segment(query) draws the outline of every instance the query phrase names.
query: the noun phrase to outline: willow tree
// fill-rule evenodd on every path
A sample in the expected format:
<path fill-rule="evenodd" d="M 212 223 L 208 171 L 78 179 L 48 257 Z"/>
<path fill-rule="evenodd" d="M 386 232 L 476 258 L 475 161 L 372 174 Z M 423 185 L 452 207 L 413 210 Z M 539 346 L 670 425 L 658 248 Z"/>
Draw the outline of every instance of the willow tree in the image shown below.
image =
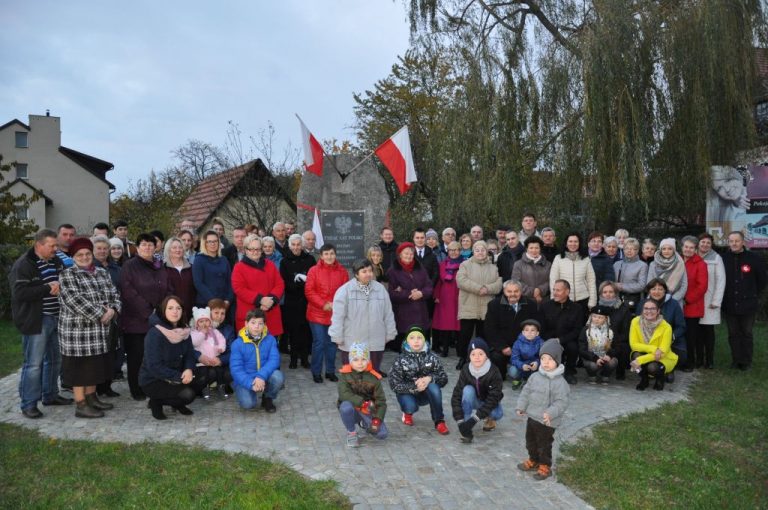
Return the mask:
<path fill-rule="evenodd" d="M 737 152 L 752 145 L 755 135 L 751 112 L 755 44 L 765 44 L 768 33 L 766 0 L 688 0 L 674 1 L 553 0 L 493 2 L 482 0 L 412 0 L 410 4 L 413 33 L 437 35 L 452 45 L 495 57 L 483 60 L 501 75 L 532 76 L 539 100 L 537 126 L 518 126 L 523 146 L 530 148 L 530 167 L 554 174 L 547 210 L 555 220 L 612 228 L 618 223 L 631 226 L 651 218 L 688 223 L 704 210 L 704 193 L 709 165 L 732 163 Z M 497 95 L 504 96 L 503 87 L 514 87 L 516 80 L 495 81 Z"/>

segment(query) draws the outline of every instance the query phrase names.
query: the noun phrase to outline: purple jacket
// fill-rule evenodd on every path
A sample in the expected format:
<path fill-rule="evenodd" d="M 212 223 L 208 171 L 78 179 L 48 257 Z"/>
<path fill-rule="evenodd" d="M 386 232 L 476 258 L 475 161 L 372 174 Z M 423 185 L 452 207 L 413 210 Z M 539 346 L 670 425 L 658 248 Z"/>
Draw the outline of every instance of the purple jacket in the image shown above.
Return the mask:
<path fill-rule="evenodd" d="M 120 322 L 121 329 L 126 333 L 133 334 L 145 334 L 149 329 L 148 319 L 155 309 L 172 290 L 165 267 L 160 260 L 147 261 L 141 257 L 137 256 L 131 258 L 122 266 L 120 288 L 122 307 Z"/>
<path fill-rule="evenodd" d="M 389 280 L 388 289 L 393 308 L 398 333 L 406 333 L 414 324 L 426 330 L 430 327 L 430 323 L 427 305 L 427 301 L 432 297 L 433 287 L 428 274 L 422 267 L 418 260 L 415 260 L 415 265 L 413 270 L 410 274 L 401 268 L 400 262 L 394 259 L 392 267 L 386 272 Z M 423 294 L 423 298 L 417 301 L 410 300 L 409 296 L 412 289 L 419 289 Z"/>
<path fill-rule="evenodd" d="M 460 323 L 458 317 L 458 302 L 459 290 L 456 281 L 456 275 L 462 260 L 452 261 L 446 258 L 439 264 L 439 277 L 433 293 L 433 298 L 440 301 L 435 305 L 432 328 L 443 331 L 460 331 Z"/>

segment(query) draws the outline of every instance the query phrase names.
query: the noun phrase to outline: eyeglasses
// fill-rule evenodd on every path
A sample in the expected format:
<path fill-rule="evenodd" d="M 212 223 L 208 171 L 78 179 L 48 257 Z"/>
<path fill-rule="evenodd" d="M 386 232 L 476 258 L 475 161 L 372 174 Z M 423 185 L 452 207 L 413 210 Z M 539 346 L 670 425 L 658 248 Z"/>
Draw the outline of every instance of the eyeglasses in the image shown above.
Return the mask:
<path fill-rule="evenodd" d="M 262 248 L 246 248 L 246 251 L 251 252 L 261 252 L 262 250 Z"/>

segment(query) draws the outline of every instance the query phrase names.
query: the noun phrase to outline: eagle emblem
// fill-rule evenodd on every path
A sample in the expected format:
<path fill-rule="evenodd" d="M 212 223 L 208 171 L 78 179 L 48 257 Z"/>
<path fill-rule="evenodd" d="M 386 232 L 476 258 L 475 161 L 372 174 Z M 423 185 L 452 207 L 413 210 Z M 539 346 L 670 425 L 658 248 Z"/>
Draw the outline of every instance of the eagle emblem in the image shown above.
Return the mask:
<path fill-rule="evenodd" d="M 334 225 L 339 235 L 346 235 L 350 233 L 353 221 L 350 216 L 344 216 L 335 218 Z"/>

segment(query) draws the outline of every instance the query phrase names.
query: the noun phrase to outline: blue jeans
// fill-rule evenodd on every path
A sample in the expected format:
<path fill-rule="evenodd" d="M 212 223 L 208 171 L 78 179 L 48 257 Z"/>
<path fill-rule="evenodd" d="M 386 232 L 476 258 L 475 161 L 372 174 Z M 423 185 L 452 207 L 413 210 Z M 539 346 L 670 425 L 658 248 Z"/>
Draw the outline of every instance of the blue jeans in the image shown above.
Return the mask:
<path fill-rule="evenodd" d="M 257 406 L 258 402 L 258 394 L 249 387 L 242 387 L 236 384 L 234 387 L 236 397 L 240 406 L 245 409 L 251 409 Z M 271 375 L 266 383 L 265 389 L 262 396 L 275 400 L 277 396 L 284 386 L 284 374 L 279 370 L 275 370 Z"/>
<path fill-rule="evenodd" d="M 363 428 L 367 430 L 370 426 L 373 417 L 369 414 L 362 414 L 348 401 L 343 401 L 339 406 L 340 417 L 348 432 L 355 432 L 355 426 L 359 424 Z M 378 439 L 385 439 L 388 435 L 388 430 L 383 420 L 375 437 Z"/>
<path fill-rule="evenodd" d="M 432 420 L 436 423 L 444 420 L 444 416 L 442 402 L 442 395 L 440 387 L 434 383 L 429 383 L 426 389 L 422 392 L 415 394 L 397 394 L 396 396 L 402 412 L 408 414 L 413 414 L 418 411 L 419 407 L 429 404 L 431 413 Z"/>
<path fill-rule="evenodd" d="M 61 368 L 61 357 L 58 336 L 58 317 L 43 315 L 41 333 L 34 335 L 22 335 L 22 342 L 24 360 L 19 385 L 19 391 L 22 410 L 36 406 L 38 401 L 49 402 L 55 399 L 59 395 L 58 380 Z"/>
<path fill-rule="evenodd" d="M 325 360 L 325 374 L 331 374 L 335 372 L 335 362 L 337 347 L 328 334 L 329 326 L 309 321 L 309 326 L 312 334 L 311 371 L 313 375 L 321 375 L 323 371 L 323 360 Z"/>
<path fill-rule="evenodd" d="M 516 366 L 512 365 L 509 365 L 507 375 L 513 380 L 526 380 L 536 371 L 530 371 L 518 370 Z"/>
<path fill-rule="evenodd" d="M 483 406 L 484 402 L 478 399 L 475 388 L 471 385 L 466 385 L 463 390 L 461 403 L 464 416 L 464 419 L 468 419 L 472 415 L 473 411 Z M 490 418 L 491 418 L 497 421 L 502 418 L 503 414 L 501 403 L 499 403 L 496 408 L 490 412 Z"/>

